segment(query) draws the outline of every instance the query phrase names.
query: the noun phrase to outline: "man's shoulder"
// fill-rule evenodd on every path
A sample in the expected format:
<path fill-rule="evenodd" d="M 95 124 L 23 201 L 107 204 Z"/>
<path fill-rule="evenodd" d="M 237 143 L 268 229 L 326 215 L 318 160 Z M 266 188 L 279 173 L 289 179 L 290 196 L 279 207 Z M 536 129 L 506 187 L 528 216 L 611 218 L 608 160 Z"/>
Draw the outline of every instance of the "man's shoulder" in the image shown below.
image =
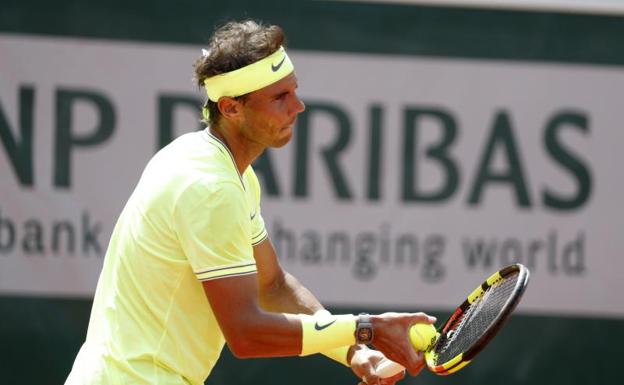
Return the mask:
<path fill-rule="evenodd" d="M 181 188 L 176 200 L 178 206 L 184 202 L 191 204 L 204 205 L 208 202 L 217 205 L 227 201 L 237 202 L 245 198 L 244 191 L 240 184 L 240 181 L 227 176 L 215 175 L 205 175 L 192 180 L 187 179 L 187 185 Z"/>
<path fill-rule="evenodd" d="M 204 196 L 213 196 L 217 194 L 235 194 L 240 180 L 237 173 L 232 171 L 231 161 L 220 152 L 219 148 L 213 146 L 202 137 L 200 132 L 193 132 L 177 138 L 152 157 L 142 174 L 136 193 L 155 198 L 168 200 L 172 202 L 189 199 L 195 200 Z"/>
<path fill-rule="evenodd" d="M 212 146 L 204 129 L 200 131 L 197 131 L 185 133 L 175 138 L 169 143 L 160 149 L 156 155 L 157 156 L 164 156 L 183 159 L 196 157 L 199 155 L 208 156 L 219 153 L 218 148 Z"/>
<path fill-rule="evenodd" d="M 233 177 L 231 170 L 231 160 L 229 154 L 222 149 L 218 144 L 213 142 L 205 131 L 200 131 L 183 134 L 161 149 L 152 159 L 150 163 L 154 165 L 156 169 L 167 169 L 177 176 L 187 176 L 193 178 L 202 178 L 207 177 L 221 179 L 229 179 Z"/>

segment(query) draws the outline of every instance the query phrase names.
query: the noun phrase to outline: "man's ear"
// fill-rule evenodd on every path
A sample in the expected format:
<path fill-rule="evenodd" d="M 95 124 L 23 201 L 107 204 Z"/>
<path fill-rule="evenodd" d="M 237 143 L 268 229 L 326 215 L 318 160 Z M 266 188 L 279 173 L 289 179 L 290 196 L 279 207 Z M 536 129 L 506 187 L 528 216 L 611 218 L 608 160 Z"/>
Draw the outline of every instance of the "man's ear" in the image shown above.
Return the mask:
<path fill-rule="evenodd" d="M 239 101 L 236 100 L 230 97 L 221 97 L 217 103 L 217 106 L 220 112 L 223 117 L 229 120 L 235 120 L 239 118 L 241 110 Z"/>

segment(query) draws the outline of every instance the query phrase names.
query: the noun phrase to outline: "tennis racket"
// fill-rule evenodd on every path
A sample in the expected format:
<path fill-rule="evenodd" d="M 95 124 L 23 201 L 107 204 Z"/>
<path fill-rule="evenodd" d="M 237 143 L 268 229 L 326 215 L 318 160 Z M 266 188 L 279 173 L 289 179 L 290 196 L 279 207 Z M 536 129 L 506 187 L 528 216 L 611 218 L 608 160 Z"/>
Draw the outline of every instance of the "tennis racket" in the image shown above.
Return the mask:
<path fill-rule="evenodd" d="M 463 368 L 491 341 L 507 320 L 519 302 L 528 283 L 529 275 L 528 269 L 520 264 L 513 264 L 493 274 L 470 294 L 464 302 L 459 306 L 445 323 L 437 330 L 438 334 L 436 339 L 424 353 L 427 366 L 432 372 L 438 375 L 447 375 L 455 372 Z M 403 366 L 387 359 L 377 369 L 378 375 L 383 378 L 391 377 L 404 370 Z"/>

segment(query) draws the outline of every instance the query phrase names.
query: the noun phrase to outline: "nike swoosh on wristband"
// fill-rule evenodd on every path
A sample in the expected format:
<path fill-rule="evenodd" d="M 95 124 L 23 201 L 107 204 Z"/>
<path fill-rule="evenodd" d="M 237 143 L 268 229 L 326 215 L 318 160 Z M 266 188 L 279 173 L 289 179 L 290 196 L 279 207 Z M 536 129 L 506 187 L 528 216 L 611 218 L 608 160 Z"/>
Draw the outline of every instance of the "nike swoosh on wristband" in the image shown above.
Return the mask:
<path fill-rule="evenodd" d="M 277 72 L 281 67 L 284 62 L 286 57 L 284 56 L 280 62 L 276 65 L 271 64 L 271 68 L 273 72 Z"/>
<path fill-rule="evenodd" d="M 315 330 L 319 331 L 324 329 L 328 327 L 337 321 L 335 319 L 330 322 L 326 324 L 322 325 L 320 325 L 319 326 L 318 321 L 314 324 Z"/>

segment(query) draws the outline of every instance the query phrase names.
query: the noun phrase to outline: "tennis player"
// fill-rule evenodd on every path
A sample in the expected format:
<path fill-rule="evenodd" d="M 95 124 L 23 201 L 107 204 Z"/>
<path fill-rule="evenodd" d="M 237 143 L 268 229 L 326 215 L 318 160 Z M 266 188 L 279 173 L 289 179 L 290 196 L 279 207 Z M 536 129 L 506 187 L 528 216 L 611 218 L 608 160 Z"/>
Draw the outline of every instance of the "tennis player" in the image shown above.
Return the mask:
<path fill-rule="evenodd" d="M 284 48 L 284 34 L 278 26 L 267 26 L 251 21 L 228 23 L 215 31 L 208 48 L 196 62 L 195 75 L 199 85 L 205 87 L 208 98 L 204 110 L 205 130 L 183 135 L 157 153 L 149 162 L 120 216 L 112 234 L 97 287 L 86 339 L 78 354 L 66 385 L 141 384 L 203 384 L 214 366 L 226 342 L 235 356 L 240 358 L 307 355 L 321 353 L 350 367 L 366 384 L 394 384 L 402 375 L 384 381 L 378 377 L 374 369 L 387 357 L 401 364 L 414 376 L 424 367 L 422 355 L 410 348 L 407 329 L 414 323 L 433 323 L 435 319 L 423 313 L 386 313 L 378 315 L 333 315 L 323 308 L 315 296 L 280 266 L 260 212 L 260 186 L 250 164 L 267 148 L 283 147 L 291 138 L 296 117 L 305 107 L 296 94 L 297 80 L 293 65 Z M 366 344 L 374 345 L 378 350 L 369 349 Z"/>

